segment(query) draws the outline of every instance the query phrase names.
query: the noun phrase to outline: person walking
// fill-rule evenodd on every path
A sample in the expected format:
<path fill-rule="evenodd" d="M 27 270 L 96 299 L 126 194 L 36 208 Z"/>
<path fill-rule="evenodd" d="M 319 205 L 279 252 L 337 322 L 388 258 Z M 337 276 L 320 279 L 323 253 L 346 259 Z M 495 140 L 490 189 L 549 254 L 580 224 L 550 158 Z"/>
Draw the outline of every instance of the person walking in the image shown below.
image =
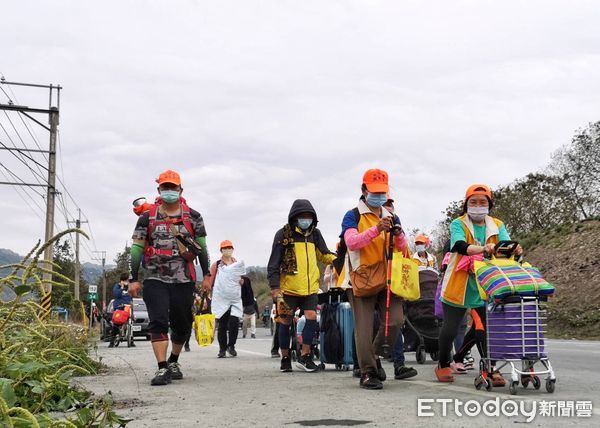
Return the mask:
<path fill-rule="evenodd" d="M 241 289 L 243 309 L 242 338 L 246 338 L 247 335 L 248 325 L 250 325 L 251 338 L 256 338 L 256 321 L 259 311 L 257 302 L 254 296 L 250 278 L 245 275 L 241 277 L 242 284 Z"/>
<path fill-rule="evenodd" d="M 355 340 L 357 357 L 361 372 L 359 387 L 367 389 L 382 389 L 386 375 L 379 358 L 383 353 L 383 346 L 387 338 L 388 345 L 392 350 L 403 322 L 403 308 L 402 299 L 392 294 L 387 305 L 387 260 L 386 251 L 392 238 L 394 250 L 402 252 L 405 257 L 409 257 L 407 242 L 401 227 L 399 218 L 382 206 L 388 201 L 389 184 L 387 172 L 379 169 L 370 169 L 364 173 L 361 188 L 361 196 L 357 206 L 346 213 L 343 220 L 341 237 L 348 250 L 345 257 L 342 277 L 339 281 L 343 287 L 348 289 L 347 293 L 353 312 L 355 324 Z M 373 338 L 374 315 L 378 308 L 380 313 L 382 322 L 375 338 Z M 385 337 L 386 311 L 389 311 L 388 337 Z"/>
<path fill-rule="evenodd" d="M 194 261 L 198 257 L 205 279 L 209 276 L 208 267 L 209 263 L 204 222 L 200 213 L 190 208 L 182 195 L 181 177 L 176 171 L 168 170 L 160 174 L 157 180 L 159 196 L 154 204 L 139 216 L 132 238 L 129 292 L 135 296 L 142 287 L 138 280 L 139 270 L 143 257 L 145 272 L 145 278 L 143 284 L 143 298 L 148 310 L 149 330 L 153 351 L 159 368 L 151 381 L 151 385 L 166 385 L 183 377 L 179 362 L 180 352 L 191 330 L 192 322 L 192 308 L 196 280 Z M 169 331 L 171 331 L 171 353 L 167 360 L 169 342 Z"/>
<path fill-rule="evenodd" d="M 238 261 L 233 257 L 234 247 L 232 241 L 224 240 L 220 244 L 221 259 L 212 264 L 210 270 L 211 274 L 210 279 L 205 286 L 205 291 L 212 289 L 211 309 L 217 320 L 217 335 L 219 346 L 218 358 L 225 358 L 227 352 L 232 357 L 237 357 L 237 352 L 235 348 L 239 329 L 239 321 L 243 314 L 242 296 L 241 287 L 243 283 L 242 277 L 246 272 L 244 262 Z"/>
<path fill-rule="evenodd" d="M 317 310 L 320 273 L 317 261 L 326 265 L 331 264 L 336 257 L 327 247 L 324 239 L 317 227 L 317 214 L 310 201 L 303 199 L 294 200 L 289 213 L 287 224 L 276 232 L 268 264 L 267 273 L 273 299 L 277 304 L 279 346 L 281 350 L 281 372 L 292 372 L 290 352 L 290 327 L 295 309 L 299 308 L 304 312 L 306 323 L 302 333 L 303 343 L 296 366 L 307 372 L 314 372 L 319 369 L 312 359 L 310 353 L 310 345 L 313 341 L 318 327 L 317 318 Z"/>

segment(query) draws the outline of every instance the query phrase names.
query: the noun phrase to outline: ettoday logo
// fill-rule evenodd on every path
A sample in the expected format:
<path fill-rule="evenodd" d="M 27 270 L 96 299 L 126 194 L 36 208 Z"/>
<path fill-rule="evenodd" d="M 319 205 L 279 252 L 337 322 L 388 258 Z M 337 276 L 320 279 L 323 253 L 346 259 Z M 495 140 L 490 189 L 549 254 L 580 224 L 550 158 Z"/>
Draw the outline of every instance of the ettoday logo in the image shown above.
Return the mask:
<path fill-rule="evenodd" d="M 457 399 L 418 399 L 417 416 L 422 417 L 445 416 L 452 412 L 459 417 L 475 417 L 484 414 L 485 416 L 497 418 L 501 416 L 510 417 L 525 417 L 527 422 L 533 421 L 538 413 L 537 404 L 535 401 L 530 402 L 509 400 L 501 401 L 498 397 L 492 400 L 488 400 L 482 403 L 475 400 L 470 400 L 464 401 Z M 437 412 L 440 406 L 441 408 L 441 413 Z M 438 404 L 438 406 L 433 405 Z"/>

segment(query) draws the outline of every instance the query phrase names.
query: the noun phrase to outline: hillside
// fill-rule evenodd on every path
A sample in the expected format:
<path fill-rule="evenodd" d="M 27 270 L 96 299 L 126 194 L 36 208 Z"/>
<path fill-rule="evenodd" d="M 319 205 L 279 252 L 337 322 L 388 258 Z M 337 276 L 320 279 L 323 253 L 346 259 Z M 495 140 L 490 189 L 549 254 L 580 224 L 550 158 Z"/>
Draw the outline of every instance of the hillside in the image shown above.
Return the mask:
<path fill-rule="evenodd" d="M 549 321 L 549 331 L 553 336 L 565 338 L 600 339 L 600 248 L 597 244 L 600 237 L 600 221 L 594 220 L 556 228 L 548 232 L 531 234 L 521 240 L 526 250 L 526 258 L 530 263 L 539 268 L 545 278 L 556 286 L 556 294 L 550 303 L 551 315 Z"/>

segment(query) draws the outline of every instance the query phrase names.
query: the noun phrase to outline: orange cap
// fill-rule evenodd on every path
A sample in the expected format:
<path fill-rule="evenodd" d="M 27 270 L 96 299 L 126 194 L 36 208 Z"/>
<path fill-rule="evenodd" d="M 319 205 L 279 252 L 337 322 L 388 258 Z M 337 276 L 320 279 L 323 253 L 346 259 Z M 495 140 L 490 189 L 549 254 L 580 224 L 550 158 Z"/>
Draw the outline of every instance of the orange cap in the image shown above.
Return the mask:
<path fill-rule="evenodd" d="M 481 184 L 474 184 L 468 187 L 465 195 L 465 199 L 467 199 L 472 196 L 475 195 L 483 195 L 487 197 L 491 200 L 492 198 L 492 193 L 490 189 L 487 185 Z"/>
<path fill-rule="evenodd" d="M 225 240 L 220 243 L 220 250 L 223 250 L 221 249 L 229 247 L 233 248 L 234 247 L 232 242 L 229 240 Z"/>
<path fill-rule="evenodd" d="M 161 173 L 156 181 L 159 185 L 165 183 L 170 183 L 181 186 L 181 182 L 180 175 L 176 172 L 171 170 L 167 170 Z"/>
<path fill-rule="evenodd" d="M 388 180 L 388 176 L 387 172 L 379 169 L 371 169 L 366 171 L 363 177 L 363 184 L 365 184 L 368 191 L 374 193 L 388 193 L 389 189 Z"/>
<path fill-rule="evenodd" d="M 426 245 L 429 245 L 429 239 L 427 236 L 423 235 L 417 235 L 415 239 L 415 243 L 422 243 Z"/>

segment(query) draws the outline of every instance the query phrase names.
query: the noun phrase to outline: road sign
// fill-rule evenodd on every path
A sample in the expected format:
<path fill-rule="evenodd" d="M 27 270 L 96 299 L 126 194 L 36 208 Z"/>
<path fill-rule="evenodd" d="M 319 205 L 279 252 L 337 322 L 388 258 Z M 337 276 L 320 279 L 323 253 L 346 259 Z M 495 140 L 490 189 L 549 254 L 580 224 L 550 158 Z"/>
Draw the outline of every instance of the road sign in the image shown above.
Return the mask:
<path fill-rule="evenodd" d="M 88 293 L 88 299 L 91 301 L 97 300 L 97 294 L 95 293 Z"/>
<path fill-rule="evenodd" d="M 97 293 L 97 285 L 89 285 L 88 288 L 88 293 Z"/>

